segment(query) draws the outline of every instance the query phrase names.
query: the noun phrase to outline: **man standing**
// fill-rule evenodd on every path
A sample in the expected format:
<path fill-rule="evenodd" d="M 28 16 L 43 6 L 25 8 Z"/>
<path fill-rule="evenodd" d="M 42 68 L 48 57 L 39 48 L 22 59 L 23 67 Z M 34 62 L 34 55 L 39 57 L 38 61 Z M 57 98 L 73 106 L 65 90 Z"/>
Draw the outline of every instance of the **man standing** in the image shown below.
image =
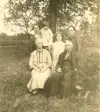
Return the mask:
<path fill-rule="evenodd" d="M 27 86 L 30 92 L 33 92 L 31 93 L 35 94 L 37 93 L 39 89 L 44 89 L 44 85 L 47 80 L 51 75 L 51 68 L 50 70 L 52 63 L 51 57 L 48 51 L 42 48 L 43 44 L 43 40 L 41 39 L 36 39 L 36 43 L 37 49 L 31 53 L 31 55 L 29 63 L 30 68 L 32 69 L 31 78 Z"/>
<path fill-rule="evenodd" d="M 65 39 L 71 41 L 73 45 L 72 54 L 76 59 L 76 61 L 77 67 L 78 65 L 79 61 L 78 63 L 79 59 L 79 50 L 80 48 L 77 35 L 75 33 L 76 31 L 74 27 L 73 26 L 69 26 L 67 29 L 67 33 L 68 39 Z"/>

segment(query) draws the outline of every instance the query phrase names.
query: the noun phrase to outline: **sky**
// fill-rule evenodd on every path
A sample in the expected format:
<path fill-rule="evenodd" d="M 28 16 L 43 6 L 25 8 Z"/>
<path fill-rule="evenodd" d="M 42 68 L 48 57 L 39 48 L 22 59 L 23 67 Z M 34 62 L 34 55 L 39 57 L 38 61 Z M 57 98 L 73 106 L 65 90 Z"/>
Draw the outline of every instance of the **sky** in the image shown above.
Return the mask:
<path fill-rule="evenodd" d="M 7 10 L 4 10 L 4 7 L 8 1 L 9 0 L 0 0 L 0 33 L 6 33 L 8 35 L 12 35 L 17 34 L 15 32 L 11 30 L 11 27 L 13 29 L 16 29 L 16 32 L 20 32 L 21 31 L 17 28 L 13 27 L 13 28 L 12 27 L 11 25 L 5 25 L 4 20 L 4 12 Z"/>
<path fill-rule="evenodd" d="M 4 8 L 5 4 L 9 1 L 7 0 L 0 0 L 0 33 L 3 32 L 7 33 L 8 34 L 9 34 L 12 32 L 9 30 L 10 29 L 6 27 L 3 21 L 4 15 Z"/>

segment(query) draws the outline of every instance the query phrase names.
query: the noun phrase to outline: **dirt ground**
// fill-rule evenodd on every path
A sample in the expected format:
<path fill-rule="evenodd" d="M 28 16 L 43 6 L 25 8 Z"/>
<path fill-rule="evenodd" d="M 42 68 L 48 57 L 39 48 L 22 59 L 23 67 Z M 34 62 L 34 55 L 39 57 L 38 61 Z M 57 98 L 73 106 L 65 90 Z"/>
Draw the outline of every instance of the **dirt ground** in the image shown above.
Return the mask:
<path fill-rule="evenodd" d="M 26 87 L 31 75 L 30 76 L 30 71 L 28 67 L 29 56 L 24 56 L 23 52 L 22 54 L 21 54 L 14 49 L 0 49 L 0 112 L 98 112 L 100 111 L 99 104 L 100 104 L 99 97 L 99 90 L 96 91 L 90 94 L 90 96 L 86 99 L 85 100 L 82 98 L 78 98 L 75 96 L 65 99 L 60 99 L 56 97 L 52 97 L 48 98 L 45 97 L 41 94 L 28 98 L 28 91 Z"/>

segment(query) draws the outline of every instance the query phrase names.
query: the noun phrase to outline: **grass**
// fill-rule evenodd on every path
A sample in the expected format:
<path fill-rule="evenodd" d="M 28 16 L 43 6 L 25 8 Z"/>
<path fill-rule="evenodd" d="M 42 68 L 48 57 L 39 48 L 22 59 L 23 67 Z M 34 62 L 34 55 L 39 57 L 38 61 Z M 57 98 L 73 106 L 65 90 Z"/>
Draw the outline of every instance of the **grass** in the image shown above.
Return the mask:
<path fill-rule="evenodd" d="M 0 112 L 98 112 L 100 111 L 99 106 L 100 103 L 99 98 L 99 90 L 94 92 L 85 100 L 81 98 L 77 99 L 76 95 L 66 99 L 60 99 L 56 97 L 51 97 L 48 99 L 41 94 L 38 95 L 33 97 L 28 98 L 28 94 L 26 86 L 30 78 L 30 71 L 28 67 L 29 56 L 25 56 L 21 54 L 18 53 L 16 49 L 9 49 L 3 50 L 5 49 L 0 49 Z"/>

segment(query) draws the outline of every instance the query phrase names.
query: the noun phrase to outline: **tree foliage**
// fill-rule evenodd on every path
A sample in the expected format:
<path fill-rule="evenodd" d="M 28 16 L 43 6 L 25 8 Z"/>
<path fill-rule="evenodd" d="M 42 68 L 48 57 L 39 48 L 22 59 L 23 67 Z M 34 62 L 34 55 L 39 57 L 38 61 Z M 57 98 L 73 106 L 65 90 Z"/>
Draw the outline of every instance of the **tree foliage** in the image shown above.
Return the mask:
<path fill-rule="evenodd" d="M 85 11 L 88 10 L 97 15 L 97 8 L 98 3 L 97 0 L 54 0 L 56 1 L 50 0 L 9 0 L 6 6 L 6 7 L 8 10 L 8 16 L 5 15 L 5 18 L 6 22 L 10 22 L 19 27 L 25 32 L 28 33 L 32 30 L 31 29 L 35 23 L 41 21 L 45 18 L 51 23 L 53 16 L 51 16 L 52 11 L 53 13 L 55 18 L 55 24 L 52 24 L 51 27 L 53 27 L 57 22 L 58 20 L 58 25 L 60 24 L 72 22 L 75 22 L 75 18 L 78 16 L 84 18 Z M 56 7 L 52 7 L 52 6 L 54 6 Z M 52 8 L 53 8 L 55 9 L 53 10 Z M 49 2 L 52 1 L 54 2 Z M 50 10 L 51 8 L 52 10 Z"/>
<path fill-rule="evenodd" d="M 36 1 L 32 0 L 9 0 L 8 4 L 7 5 L 9 16 L 7 17 L 5 17 L 5 19 L 7 22 L 11 22 L 20 27 L 24 32 L 28 33 L 31 29 L 30 29 L 34 23 L 36 21 L 40 19 L 41 18 L 39 12 L 39 2 L 35 0 Z"/>

